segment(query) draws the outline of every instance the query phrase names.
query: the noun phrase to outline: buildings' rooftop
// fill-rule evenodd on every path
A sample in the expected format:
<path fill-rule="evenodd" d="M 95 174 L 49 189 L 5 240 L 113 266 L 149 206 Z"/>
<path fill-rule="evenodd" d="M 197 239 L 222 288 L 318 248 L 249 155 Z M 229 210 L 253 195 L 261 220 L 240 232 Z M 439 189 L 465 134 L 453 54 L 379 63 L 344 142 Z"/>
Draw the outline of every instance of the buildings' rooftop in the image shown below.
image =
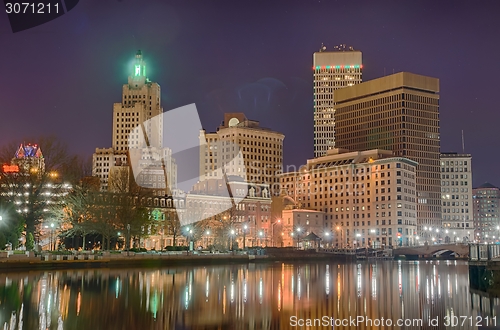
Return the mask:
<path fill-rule="evenodd" d="M 387 150 L 377 149 L 362 151 L 350 151 L 346 149 L 335 148 L 328 150 L 325 156 L 307 160 L 307 166 L 309 169 L 314 168 L 322 168 L 352 164 L 359 164 L 373 162 L 380 160 L 385 160 L 394 158 L 403 159 L 414 166 L 418 166 L 418 163 L 403 157 L 394 156 L 392 151 Z"/>
<path fill-rule="evenodd" d="M 15 158 L 19 159 L 26 158 L 43 158 L 42 151 L 41 153 L 41 148 L 36 144 L 32 145 L 30 144 L 21 144 L 15 154 Z"/>
<path fill-rule="evenodd" d="M 473 189 L 499 189 L 499 188 L 487 182 L 485 182 L 485 183 L 476 188 Z"/>
<path fill-rule="evenodd" d="M 335 91 L 335 102 L 347 102 L 355 100 L 359 98 L 375 95 L 402 88 L 407 88 L 411 90 L 416 90 L 433 93 L 439 93 L 439 79 L 427 76 L 420 75 L 408 72 L 401 72 L 367 81 L 350 87 L 340 89 Z"/>
<path fill-rule="evenodd" d="M 450 152 L 441 152 L 441 153 L 440 157 L 443 158 L 454 158 L 452 157 L 459 158 L 470 158 L 471 156 L 471 154 L 464 153 Z"/>
<path fill-rule="evenodd" d="M 283 134 L 275 131 L 269 128 L 261 127 L 259 121 L 253 120 L 248 119 L 243 113 L 224 113 L 224 119 L 221 124 L 217 129 L 217 132 L 221 129 L 233 128 L 233 127 L 237 128 L 241 128 L 250 129 L 269 132 L 278 134 L 283 135 Z M 207 134 L 212 134 L 216 132 L 210 132 Z"/>

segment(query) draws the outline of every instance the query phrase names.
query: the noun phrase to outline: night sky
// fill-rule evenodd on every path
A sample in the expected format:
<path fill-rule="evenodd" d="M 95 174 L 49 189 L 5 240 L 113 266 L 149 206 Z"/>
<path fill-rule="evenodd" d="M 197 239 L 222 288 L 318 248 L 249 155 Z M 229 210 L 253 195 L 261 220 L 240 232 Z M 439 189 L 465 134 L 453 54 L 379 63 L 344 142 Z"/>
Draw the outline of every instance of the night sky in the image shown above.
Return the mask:
<path fill-rule="evenodd" d="M 313 153 L 312 53 L 324 43 L 328 48 L 343 43 L 363 52 L 363 81 L 395 72 L 406 71 L 440 78 L 441 151 L 462 151 L 461 130 L 465 135 L 465 151 L 473 156 L 474 187 L 488 181 L 499 186 L 500 145 L 498 96 L 500 72 L 500 1 L 366 1 L 217 1 L 81 0 L 78 6 L 60 18 L 30 30 L 12 34 L 6 14 L 0 12 L 0 147 L 10 141 L 21 142 L 31 136 L 54 134 L 65 140 L 76 154 L 91 155 L 96 147 L 111 147 L 112 104 L 121 100 L 121 88 L 132 70 L 131 63 L 138 48 L 143 51 L 149 78 L 162 86 L 162 104 L 165 111 L 195 102 L 206 131 L 214 131 L 222 120 L 224 112 L 243 112 L 251 119 L 259 120 L 261 125 L 285 133 L 284 164 L 302 165 Z"/>

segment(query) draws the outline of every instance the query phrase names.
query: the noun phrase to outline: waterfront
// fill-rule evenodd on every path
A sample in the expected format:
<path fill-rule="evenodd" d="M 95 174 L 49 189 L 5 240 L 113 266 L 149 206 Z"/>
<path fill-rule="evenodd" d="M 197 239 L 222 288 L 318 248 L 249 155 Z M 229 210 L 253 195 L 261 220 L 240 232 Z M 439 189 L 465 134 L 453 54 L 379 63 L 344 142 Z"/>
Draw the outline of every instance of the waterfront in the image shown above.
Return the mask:
<path fill-rule="evenodd" d="M 379 261 L 371 262 L 325 263 L 276 263 L 194 267 L 187 266 L 158 269 L 104 269 L 13 273 L 0 275 L 0 328 L 7 329 L 293 329 L 289 319 L 306 320 L 328 316 L 343 320 L 360 316 L 374 320 L 423 320 L 421 325 L 408 326 L 403 329 L 446 329 L 444 322 L 446 316 L 472 317 L 472 326 L 468 320 L 458 329 L 474 329 L 478 315 L 483 319 L 495 317 L 500 311 L 500 300 L 469 292 L 468 263 L 456 261 Z M 334 328 L 339 329 L 374 329 L 378 327 L 357 324 Z M 440 319 L 438 326 L 428 326 L 428 319 Z M 333 329 L 329 327 L 310 327 L 307 329 Z"/>

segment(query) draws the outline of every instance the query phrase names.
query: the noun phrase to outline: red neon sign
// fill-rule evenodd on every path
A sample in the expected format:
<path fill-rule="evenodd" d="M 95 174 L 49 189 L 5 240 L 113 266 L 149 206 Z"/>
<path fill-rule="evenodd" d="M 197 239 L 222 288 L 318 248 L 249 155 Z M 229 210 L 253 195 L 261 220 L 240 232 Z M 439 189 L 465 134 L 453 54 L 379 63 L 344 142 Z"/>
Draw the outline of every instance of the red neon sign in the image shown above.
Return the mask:
<path fill-rule="evenodd" d="M 18 173 L 19 171 L 19 167 L 16 165 L 10 165 L 4 164 L 3 167 L 3 172 L 6 173 Z"/>

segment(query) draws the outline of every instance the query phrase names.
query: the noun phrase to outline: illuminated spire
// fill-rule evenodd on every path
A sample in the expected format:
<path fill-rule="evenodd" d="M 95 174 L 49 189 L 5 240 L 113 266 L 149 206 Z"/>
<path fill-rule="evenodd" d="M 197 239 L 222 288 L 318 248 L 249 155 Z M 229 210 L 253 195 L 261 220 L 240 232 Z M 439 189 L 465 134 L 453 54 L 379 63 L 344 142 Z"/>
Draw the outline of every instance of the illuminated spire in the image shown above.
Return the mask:
<path fill-rule="evenodd" d="M 143 59 L 141 50 L 138 50 L 135 57 L 134 71 L 132 76 L 135 77 L 145 77 L 146 75 L 146 67 Z"/>

